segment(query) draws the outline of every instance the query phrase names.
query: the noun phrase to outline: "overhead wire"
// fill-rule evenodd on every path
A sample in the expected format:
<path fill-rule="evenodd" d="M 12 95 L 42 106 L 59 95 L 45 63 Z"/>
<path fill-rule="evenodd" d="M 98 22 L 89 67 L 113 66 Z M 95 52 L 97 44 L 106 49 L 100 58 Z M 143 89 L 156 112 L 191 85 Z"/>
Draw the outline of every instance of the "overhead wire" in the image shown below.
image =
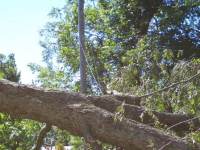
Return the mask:
<path fill-rule="evenodd" d="M 103 94 L 103 90 L 102 90 L 101 86 L 97 80 L 92 70 L 92 66 L 90 65 L 88 60 L 86 56 L 85 50 L 81 42 L 79 42 L 79 43 L 81 47 L 81 51 L 82 49 L 83 53 L 86 63 L 91 75 L 95 82 L 97 86 L 97 88 L 100 93 L 98 94 Z"/>

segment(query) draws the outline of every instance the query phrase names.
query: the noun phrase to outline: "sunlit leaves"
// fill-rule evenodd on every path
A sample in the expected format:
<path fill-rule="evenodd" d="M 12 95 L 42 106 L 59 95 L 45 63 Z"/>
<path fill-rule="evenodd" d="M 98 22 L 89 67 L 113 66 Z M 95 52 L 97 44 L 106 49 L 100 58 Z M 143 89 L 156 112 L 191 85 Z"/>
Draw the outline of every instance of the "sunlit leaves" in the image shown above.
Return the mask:
<path fill-rule="evenodd" d="M 16 66 L 14 54 L 11 54 L 7 56 L 7 57 L 2 54 L 1 53 L 0 60 L 0 78 L 3 78 L 11 81 L 18 82 L 20 78 L 20 72 L 17 71 L 17 67 Z"/>

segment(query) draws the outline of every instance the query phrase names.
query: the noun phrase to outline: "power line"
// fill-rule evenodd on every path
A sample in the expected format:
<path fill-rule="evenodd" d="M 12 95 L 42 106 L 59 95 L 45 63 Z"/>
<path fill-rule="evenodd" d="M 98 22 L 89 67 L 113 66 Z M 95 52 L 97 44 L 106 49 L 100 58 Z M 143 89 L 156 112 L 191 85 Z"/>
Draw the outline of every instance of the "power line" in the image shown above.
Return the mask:
<path fill-rule="evenodd" d="M 92 66 L 90 65 L 85 53 L 84 48 L 83 50 L 83 46 L 81 42 L 78 43 L 80 44 L 82 48 L 83 54 L 85 58 L 86 63 L 88 67 L 92 77 L 94 80 L 97 86 L 97 88 L 102 95 L 103 93 L 103 92 L 101 88 L 101 86 L 97 80 L 92 70 Z"/>

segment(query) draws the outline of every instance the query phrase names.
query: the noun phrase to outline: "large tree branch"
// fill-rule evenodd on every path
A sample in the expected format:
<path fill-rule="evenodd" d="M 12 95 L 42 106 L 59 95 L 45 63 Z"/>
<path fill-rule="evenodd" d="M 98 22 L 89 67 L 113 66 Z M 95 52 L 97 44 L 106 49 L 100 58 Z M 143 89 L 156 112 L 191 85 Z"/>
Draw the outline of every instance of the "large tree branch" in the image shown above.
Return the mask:
<path fill-rule="evenodd" d="M 92 104 L 90 100 L 88 100 L 86 96 L 75 93 L 71 93 L 60 91 L 49 91 L 36 88 L 32 88 L 4 80 L 0 80 L 0 112 L 8 113 L 14 117 L 18 117 L 36 120 L 41 122 L 45 122 L 66 130 L 75 135 L 82 136 L 86 137 L 88 135 L 84 135 L 87 133 L 95 139 L 99 139 L 100 141 L 108 143 L 122 147 L 127 150 L 131 150 L 133 149 L 137 150 L 148 149 L 150 146 L 158 149 L 170 141 L 171 143 L 165 148 L 171 150 L 175 149 L 178 150 L 192 150 L 191 145 L 185 141 L 172 136 L 168 135 L 161 131 L 137 122 L 125 118 L 120 121 L 114 122 L 114 114 L 110 112 L 103 109 L 97 107 Z M 86 126 L 87 128 L 87 132 L 85 132 Z"/>
<path fill-rule="evenodd" d="M 193 127 L 193 130 L 200 128 L 200 123 L 198 119 L 199 118 L 191 119 L 194 117 L 182 114 L 175 114 L 163 112 L 158 112 L 154 111 L 148 112 L 145 111 L 145 108 L 137 106 L 126 104 L 124 104 L 124 115 L 126 118 L 147 124 L 151 124 L 154 125 L 156 119 L 157 121 L 157 118 L 159 122 L 164 125 L 170 126 L 177 125 L 172 128 L 173 130 L 179 132 L 177 133 L 183 132 L 181 133 L 188 131 L 192 129 L 191 127 Z M 116 100 L 115 96 L 106 95 L 104 96 L 98 97 L 100 96 L 89 96 L 86 98 L 96 106 L 111 112 L 114 113 L 116 113 L 116 108 L 123 104 L 117 100 Z M 142 115 L 142 119 L 141 117 Z"/>
<path fill-rule="evenodd" d="M 140 106 L 141 101 L 143 97 L 130 95 L 123 94 L 125 95 L 120 94 L 122 95 L 115 95 L 111 96 L 113 97 L 117 100 L 123 102 L 125 102 L 127 104 Z"/>

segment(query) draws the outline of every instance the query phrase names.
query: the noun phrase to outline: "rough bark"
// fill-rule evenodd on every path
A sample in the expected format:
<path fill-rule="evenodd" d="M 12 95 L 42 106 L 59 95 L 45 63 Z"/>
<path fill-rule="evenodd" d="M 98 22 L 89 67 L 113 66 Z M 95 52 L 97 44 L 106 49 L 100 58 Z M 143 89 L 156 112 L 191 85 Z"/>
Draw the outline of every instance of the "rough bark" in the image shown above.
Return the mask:
<path fill-rule="evenodd" d="M 182 114 L 175 114 L 163 112 L 158 112 L 154 111 L 148 112 L 145 111 L 145 108 L 137 106 L 126 104 L 124 104 L 124 108 L 125 112 L 124 115 L 126 118 L 147 124 L 154 125 L 155 121 L 155 119 L 158 119 L 159 122 L 164 125 L 171 126 L 172 126 L 181 122 L 182 122 L 184 122 L 180 124 L 172 128 L 172 130 L 176 131 L 178 133 L 185 132 L 191 130 L 193 127 L 193 130 L 199 129 L 200 127 L 200 123 L 198 119 L 199 118 L 186 122 L 183 121 L 185 121 L 193 118 L 190 116 Z M 102 97 L 94 96 L 89 96 L 86 98 L 96 106 L 111 112 L 114 113 L 116 112 L 117 107 L 121 105 L 123 103 L 116 100 L 116 96 L 106 95 L 107 96 L 100 96 Z M 126 97 L 131 99 L 132 97 L 132 100 L 137 100 L 137 98 L 135 99 L 134 97 L 130 96 L 123 96 L 120 98 L 120 96 L 117 96 L 117 97 L 121 99 Z M 142 114 L 144 116 L 141 118 Z"/>
<path fill-rule="evenodd" d="M 41 122 L 45 122 L 48 124 L 54 125 L 60 128 L 68 131 L 72 134 L 85 137 L 92 137 L 93 139 L 97 139 L 103 142 L 122 147 L 127 150 L 135 150 L 152 149 L 153 147 L 157 149 L 170 142 L 165 149 L 170 150 L 191 150 L 196 148 L 191 148 L 191 144 L 185 141 L 173 136 L 168 135 L 161 131 L 148 126 L 126 118 L 124 118 L 120 121 L 115 122 L 113 118 L 114 118 L 114 114 L 110 112 L 100 108 L 93 105 L 91 101 L 91 96 L 88 100 L 88 97 L 77 93 L 72 93 L 61 91 L 51 91 L 35 88 L 28 87 L 24 85 L 20 85 L 15 83 L 4 80 L 0 80 L 0 112 L 9 113 L 11 116 L 36 120 Z M 195 147 L 199 149 L 200 147 Z"/>
<path fill-rule="evenodd" d="M 127 104 L 134 105 L 138 105 L 139 107 L 142 100 L 144 98 L 142 97 L 130 95 L 113 95 L 114 98 L 119 101 L 124 102 Z"/>
<path fill-rule="evenodd" d="M 86 77 L 87 79 L 86 72 L 86 66 L 85 49 L 85 40 L 84 33 L 85 27 L 84 23 L 85 25 L 84 16 L 84 0 L 78 0 L 78 22 L 79 38 L 80 55 L 80 92 L 82 93 L 86 93 L 87 91 L 87 86 Z"/>

